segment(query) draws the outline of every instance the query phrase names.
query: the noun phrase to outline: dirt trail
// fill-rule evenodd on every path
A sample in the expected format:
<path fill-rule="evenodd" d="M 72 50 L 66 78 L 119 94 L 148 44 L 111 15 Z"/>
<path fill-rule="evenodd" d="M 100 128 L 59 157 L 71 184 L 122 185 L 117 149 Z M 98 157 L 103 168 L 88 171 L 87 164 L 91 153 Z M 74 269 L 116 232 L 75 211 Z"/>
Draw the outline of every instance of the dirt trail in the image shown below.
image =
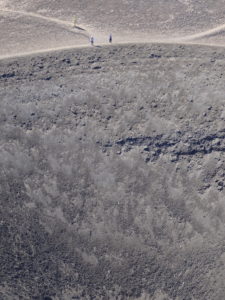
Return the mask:
<path fill-rule="evenodd" d="M 183 41 L 184 40 L 188 41 L 190 40 L 194 40 L 202 38 L 207 38 L 214 35 L 224 33 L 225 31 L 225 24 L 218 26 L 212 29 L 208 30 L 202 32 L 187 36 L 183 37 L 181 37 L 179 38 Z"/>
<path fill-rule="evenodd" d="M 72 27 L 72 22 L 66 21 L 52 17 L 44 16 L 40 14 L 31 12 L 21 11 L 6 9 L 0 9 L 0 12 L 4 13 L 8 13 L 22 15 L 35 18 L 54 23 L 62 27 L 63 29 L 73 33 L 78 33 L 84 36 L 89 40 L 89 39 L 92 34 L 95 38 L 96 44 L 100 46 L 104 46 L 108 44 L 104 43 L 106 42 L 107 35 L 101 32 L 95 30 L 97 29 L 86 26 L 80 25 L 82 26 Z M 199 39 L 208 38 L 213 35 L 220 34 L 225 32 L 225 24 L 213 28 L 205 31 L 190 35 L 171 38 L 153 38 L 147 34 L 141 37 L 132 36 L 131 39 L 124 39 L 124 36 L 118 36 L 113 40 L 113 44 L 139 43 L 150 43 L 148 42 L 157 43 L 190 43 L 194 41 Z M 16 55 L 5 55 L 0 57 L 2 59 L 9 57 L 14 57 L 41 53 L 67 49 L 86 47 L 87 43 L 83 45 L 73 46 L 66 46 L 46 49 L 34 51 L 23 53 Z"/>
<path fill-rule="evenodd" d="M 21 11 L 5 9 L 0 9 L 0 12 L 2 12 L 16 14 L 22 15 L 35 18 L 41 19 L 46 21 L 55 23 L 58 25 L 59 25 L 68 31 L 75 33 L 79 33 L 79 34 L 84 36 L 88 38 L 89 40 L 90 35 L 87 31 L 87 30 L 83 28 L 83 26 L 76 27 L 72 27 L 72 22 L 65 21 L 55 18 L 51 17 L 47 17 L 36 13 Z"/>

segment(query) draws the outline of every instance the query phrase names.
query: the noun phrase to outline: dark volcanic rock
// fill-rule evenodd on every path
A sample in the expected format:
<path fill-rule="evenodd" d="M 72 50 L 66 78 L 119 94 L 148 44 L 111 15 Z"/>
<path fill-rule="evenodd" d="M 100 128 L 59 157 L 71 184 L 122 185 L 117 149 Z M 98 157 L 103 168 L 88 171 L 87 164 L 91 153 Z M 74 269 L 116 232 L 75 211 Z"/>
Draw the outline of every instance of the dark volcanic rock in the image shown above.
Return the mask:
<path fill-rule="evenodd" d="M 139 299 L 199 299 L 223 299 L 224 294 L 225 222 L 224 188 L 225 172 L 224 80 L 225 56 L 224 49 L 195 46 L 158 45 L 133 45 L 71 50 L 5 60 L 0 64 L 0 74 L 14 74 L 14 76 L 0 77 L 0 128 L 1 132 L 0 149 L 0 299 L 6 299 L 68 300 L 73 299 Z M 97 62 L 98 71 L 94 70 L 88 59 Z M 148 59 L 153 52 L 156 59 Z"/>

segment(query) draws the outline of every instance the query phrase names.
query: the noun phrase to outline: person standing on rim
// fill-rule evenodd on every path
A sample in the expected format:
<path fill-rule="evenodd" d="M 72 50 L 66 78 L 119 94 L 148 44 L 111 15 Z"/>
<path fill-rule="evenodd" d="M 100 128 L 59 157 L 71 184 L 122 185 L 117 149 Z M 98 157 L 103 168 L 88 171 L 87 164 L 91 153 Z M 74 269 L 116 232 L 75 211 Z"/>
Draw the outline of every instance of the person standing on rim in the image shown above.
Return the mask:
<path fill-rule="evenodd" d="M 93 47 L 94 44 L 94 37 L 92 35 L 90 38 L 90 42 Z"/>
<path fill-rule="evenodd" d="M 109 43 L 112 43 L 112 34 L 110 34 L 109 37 Z"/>

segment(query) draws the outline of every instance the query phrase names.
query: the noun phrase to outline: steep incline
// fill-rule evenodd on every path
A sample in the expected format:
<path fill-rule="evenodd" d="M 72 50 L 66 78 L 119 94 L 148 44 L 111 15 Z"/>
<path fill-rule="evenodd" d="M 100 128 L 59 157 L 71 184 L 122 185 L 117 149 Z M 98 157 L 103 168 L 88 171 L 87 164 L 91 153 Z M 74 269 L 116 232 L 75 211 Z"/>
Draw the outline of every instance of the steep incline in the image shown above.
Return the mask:
<path fill-rule="evenodd" d="M 82 45 L 88 44 L 89 38 L 89 34 L 84 28 L 78 27 L 73 27 L 73 23 L 54 18 L 46 17 L 36 13 L 22 11 L 0 10 L 1 20 L 2 20 L 0 32 L 1 32 L 0 39 L 1 43 L 0 56 L 13 55 L 17 55 L 22 53 L 33 52 L 40 50 L 63 47 Z"/>
<path fill-rule="evenodd" d="M 225 19 L 224 16 L 225 0 L 213 1 L 209 0 L 205 1 L 183 0 L 175 1 L 153 0 L 149 1 L 145 0 L 138 1 L 130 0 L 101 1 L 97 0 L 71 1 L 73 0 L 46 1 L 40 0 L 36 1 L 1 0 L 0 4 L 2 23 L 0 31 L 1 54 L 28 52 L 52 48 L 82 45 L 88 44 L 88 40 L 84 38 L 81 31 L 74 33 L 72 28 L 74 17 L 77 17 L 78 25 L 85 28 L 89 35 L 94 35 L 98 44 L 106 43 L 109 33 L 113 34 L 113 43 L 128 42 L 151 42 L 155 41 L 164 42 L 193 42 L 210 43 L 225 45 L 224 30 Z"/>
<path fill-rule="evenodd" d="M 2 8 L 8 8 L 18 10 L 23 10 L 37 12 L 44 14 L 55 16 L 69 20 L 75 15 L 79 18 L 81 23 L 87 23 L 94 27 L 97 31 L 101 29 L 106 31 L 110 30 L 120 32 L 126 31 L 139 33 L 146 32 L 161 35 L 170 32 L 173 34 L 187 32 L 192 33 L 198 31 L 202 31 L 216 26 L 225 23 L 224 15 L 225 1 L 223 0 L 214 1 L 210 0 L 205 1 L 185 0 L 173 0 L 169 1 L 159 0 L 153 0 L 149 1 L 145 0 L 136 1 L 118 0 L 111 1 L 107 0 L 103 1 L 95 0 L 90 1 L 88 0 L 79 1 L 67 0 L 52 1 L 36 0 L 27 1 L 11 0 L 5 0 L 0 4 Z"/>
<path fill-rule="evenodd" d="M 169 299 L 222 300 L 224 295 L 225 219 L 224 188 L 225 146 L 225 105 L 224 101 L 225 51 L 221 48 L 154 44 L 156 45 L 134 45 L 70 50 L 1 61 L 0 68 L 0 148 L 0 195 L 1 199 L 0 222 L 0 299 L 52 299 L 56 300 L 123 299 Z"/>

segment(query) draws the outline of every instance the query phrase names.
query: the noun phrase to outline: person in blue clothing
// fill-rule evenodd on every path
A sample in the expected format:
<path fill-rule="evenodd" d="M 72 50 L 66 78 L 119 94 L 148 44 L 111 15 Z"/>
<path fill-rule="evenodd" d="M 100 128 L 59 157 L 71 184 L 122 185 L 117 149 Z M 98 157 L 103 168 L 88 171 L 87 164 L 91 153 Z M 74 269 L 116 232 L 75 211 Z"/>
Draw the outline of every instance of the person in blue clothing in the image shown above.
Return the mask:
<path fill-rule="evenodd" d="M 110 34 L 109 37 L 109 43 L 112 43 L 112 34 Z"/>
<path fill-rule="evenodd" d="M 90 42 L 93 47 L 94 44 L 94 37 L 92 35 L 90 38 Z"/>

